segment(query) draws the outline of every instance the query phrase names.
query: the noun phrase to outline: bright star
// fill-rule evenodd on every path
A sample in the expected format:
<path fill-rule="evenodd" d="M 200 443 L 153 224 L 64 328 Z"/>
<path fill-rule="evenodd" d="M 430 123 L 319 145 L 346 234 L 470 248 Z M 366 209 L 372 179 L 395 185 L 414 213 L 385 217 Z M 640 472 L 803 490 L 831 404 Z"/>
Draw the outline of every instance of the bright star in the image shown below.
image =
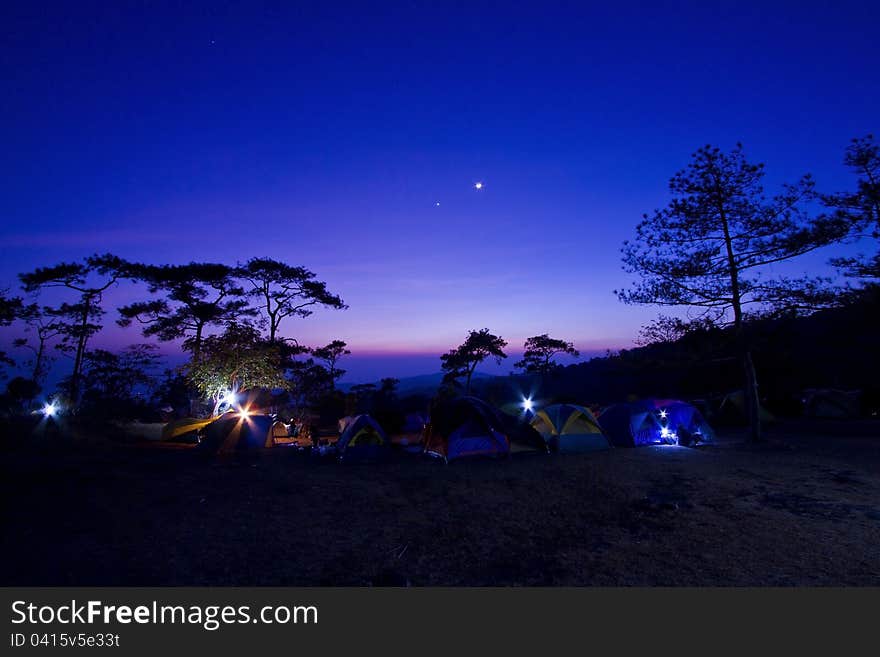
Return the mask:
<path fill-rule="evenodd" d="M 474 188 L 478 190 L 482 189 L 483 185 L 483 183 L 481 182 L 477 182 L 476 184 L 475 182 Z"/>

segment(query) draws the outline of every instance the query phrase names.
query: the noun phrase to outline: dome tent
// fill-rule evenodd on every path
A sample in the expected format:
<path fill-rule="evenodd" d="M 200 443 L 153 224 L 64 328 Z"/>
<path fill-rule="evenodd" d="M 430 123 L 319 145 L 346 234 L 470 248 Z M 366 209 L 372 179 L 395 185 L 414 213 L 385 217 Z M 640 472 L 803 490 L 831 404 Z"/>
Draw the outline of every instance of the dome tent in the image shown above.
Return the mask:
<path fill-rule="evenodd" d="M 734 426 L 747 426 L 749 423 L 749 416 L 744 391 L 738 390 L 727 394 L 722 397 L 718 406 L 717 412 L 711 415 L 713 421 L 723 424 Z M 774 415 L 767 410 L 762 404 L 759 404 L 759 415 L 761 423 L 768 423 L 776 421 Z"/>
<path fill-rule="evenodd" d="M 510 452 L 510 442 L 503 429 L 505 423 L 497 411 L 477 397 L 465 396 L 442 402 L 433 409 L 425 443 L 424 453 L 440 457 L 447 461 L 459 458 L 473 456 L 507 456 Z"/>
<path fill-rule="evenodd" d="M 599 415 L 598 422 L 611 444 L 617 447 L 629 447 L 643 445 L 680 444 L 687 445 L 707 442 L 714 439 L 714 432 L 697 409 L 693 405 L 677 400 L 662 400 L 649 399 L 639 401 L 614 405 L 606 409 Z"/>
<path fill-rule="evenodd" d="M 364 414 L 353 417 L 345 423 L 344 428 L 334 448 L 340 460 L 347 461 L 356 461 L 377 460 L 386 456 L 391 445 L 391 441 L 383 429 L 371 416 Z"/>
<path fill-rule="evenodd" d="M 403 433 L 417 433 L 422 431 L 428 419 L 423 413 L 410 413 L 405 416 L 403 425 L 401 429 Z"/>
<path fill-rule="evenodd" d="M 572 453 L 593 451 L 607 449 L 612 447 L 591 411 L 585 407 L 571 404 L 554 404 L 538 411 L 530 423 L 541 435 L 551 450 L 563 453 Z"/>
<path fill-rule="evenodd" d="M 818 418 L 854 418 L 859 416 L 861 391 L 845 391 L 833 389 L 807 389 L 804 394 L 803 400 L 804 408 L 804 414 L 809 417 Z"/>
<path fill-rule="evenodd" d="M 223 415 L 200 429 L 198 448 L 214 450 L 220 453 L 226 453 L 238 450 L 247 449 L 272 447 L 274 443 L 272 429 L 274 422 L 273 416 L 260 414 L 243 414 L 230 412 Z"/>
<path fill-rule="evenodd" d="M 502 412 L 501 415 L 503 422 L 501 430 L 508 438 L 511 453 L 531 452 L 535 451 L 545 453 L 550 451 L 549 446 L 541 435 L 523 415 L 512 416 Z"/>
<path fill-rule="evenodd" d="M 425 414 L 417 413 L 411 413 L 406 415 L 398 433 L 392 436 L 392 443 L 407 452 L 416 453 L 423 451 L 426 426 L 429 420 Z"/>

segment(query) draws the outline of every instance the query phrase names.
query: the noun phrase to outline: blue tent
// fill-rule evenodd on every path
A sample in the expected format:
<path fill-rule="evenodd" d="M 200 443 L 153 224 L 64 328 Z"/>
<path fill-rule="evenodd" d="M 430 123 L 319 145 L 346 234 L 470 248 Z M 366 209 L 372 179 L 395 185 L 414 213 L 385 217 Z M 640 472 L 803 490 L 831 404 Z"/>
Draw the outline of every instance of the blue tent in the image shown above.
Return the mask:
<path fill-rule="evenodd" d="M 613 446 L 624 447 L 643 445 L 677 444 L 690 445 L 714 440 L 714 432 L 697 409 L 690 404 L 676 400 L 662 400 L 648 399 L 635 402 L 614 405 L 604 410 L 598 417 L 598 423 Z"/>
<path fill-rule="evenodd" d="M 441 402 L 432 411 L 428 434 L 424 450 L 426 454 L 438 456 L 448 461 L 459 458 L 477 456 L 504 457 L 510 453 L 510 442 L 504 428 L 504 420 L 496 410 L 478 398 L 467 396 Z"/>
<path fill-rule="evenodd" d="M 586 407 L 570 404 L 554 404 L 538 411 L 530 423 L 541 435 L 551 449 L 563 453 L 587 452 L 611 448 L 609 443 L 592 412 Z"/>
<path fill-rule="evenodd" d="M 377 460 L 386 457 L 392 442 L 381 427 L 371 416 L 365 414 L 356 416 L 347 424 L 335 446 L 336 451 L 340 459 L 344 461 L 358 461 Z"/>
<path fill-rule="evenodd" d="M 272 416 L 259 414 L 251 415 L 231 412 L 223 415 L 200 430 L 198 448 L 209 449 L 222 453 L 245 449 L 272 447 L 274 443 L 272 432 L 274 420 Z"/>

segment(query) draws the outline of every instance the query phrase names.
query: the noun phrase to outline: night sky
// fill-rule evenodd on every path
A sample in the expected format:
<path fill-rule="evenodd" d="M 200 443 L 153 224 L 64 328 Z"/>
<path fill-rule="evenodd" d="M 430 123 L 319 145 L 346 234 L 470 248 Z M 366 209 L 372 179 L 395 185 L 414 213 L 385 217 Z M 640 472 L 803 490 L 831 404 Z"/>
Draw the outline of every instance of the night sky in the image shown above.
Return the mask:
<path fill-rule="evenodd" d="M 351 305 L 345 313 L 328 311 L 285 324 L 283 332 L 311 345 L 341 337 L 352 346 L 348 380 L 438 371 L 438 354 L 461 342 L 468 329 L 488 327 L 519 347 L 526 336 L 545 332 L 574 341 L 584 352 L 628 346 L 655 309 L 623 306 L 611 291 L 626 284 L 618 251 L 643 213 L 665 204 L 667 180 L 705 142 L 729 148 L 741 140 L 750 158 L 768 163 L 768 191 L 809 171 L 829 191 L 852 186 L 840 159 L 849 138 L 880 130 L 877 33 L 880 2 L 692 3 L 599 4 L 535 2 L 527 10 L 496 3 L 339 4 L 240 3 L 197 9 L 194 3 L 3 2 L 0 11 L 0 74 L 2 222 L 0 272 L 4 287 L 14 287 L 16 273 L 103 250 L 144 262 L 235 261 L 265 255 L 311 268 Z M 110 327 L 95 343 L 118 346 L 141 340 L 135 331 Z M 818 273 L 830 253 L 817 253 L 797 266 Z M 111 306 L 135 294 L 121 289 L 107 298 Z"/>

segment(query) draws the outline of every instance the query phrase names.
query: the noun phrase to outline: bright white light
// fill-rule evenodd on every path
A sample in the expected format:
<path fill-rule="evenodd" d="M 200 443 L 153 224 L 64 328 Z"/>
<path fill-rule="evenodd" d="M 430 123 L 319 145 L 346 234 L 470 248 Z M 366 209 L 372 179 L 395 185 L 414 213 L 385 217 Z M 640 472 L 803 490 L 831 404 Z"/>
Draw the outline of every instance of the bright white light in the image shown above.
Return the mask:
<path fill-rule="evenodd" d="M 661 430 L 660 434 L 661 438 L 665 438 L 664 439 L 669 437 L 671 432 L 668 428 L 664 427 Z"/>
<path fill-rule="evenodd" d="M 230 390 L 226 390 L 222 395 L 220 399 L 220 404 L 227 404 L 231 406 L 236 400 L 236 394 Z"/>
<path fill-rule="evenodd" d="M 249 409 L 242 407 L 239 412 L 239 414 L 241 418 L 246 420 L 250 418 L 251 413 L 250 413 Z"/>
<path fill-rule="evenodd" d="M 478 182 L 474 184 L 475 189 L 479 190 L 483 188 L 483 184 L 482 182 Z"/>
<path fill-rule="evenodd" d="M 659 412 L 659 414 L 660 418 L 665 419 L 667 418 L 667 412 L 665 409 L 661 409 Z"/>
<path fill-rule="evenodd" d="M 44 416 L 49 417 L 54 417 L 57 412 L 57 408 L 53 401 L 53 403 L 48 403 L 43 406 L 42 412 Z"/>
<path fill-rule="evenodd" d="M 534 401 L 530 398 L 525 398 L 522 403 L 523 409 L 526 411 L 532 411 L 534 406 Z"/>

